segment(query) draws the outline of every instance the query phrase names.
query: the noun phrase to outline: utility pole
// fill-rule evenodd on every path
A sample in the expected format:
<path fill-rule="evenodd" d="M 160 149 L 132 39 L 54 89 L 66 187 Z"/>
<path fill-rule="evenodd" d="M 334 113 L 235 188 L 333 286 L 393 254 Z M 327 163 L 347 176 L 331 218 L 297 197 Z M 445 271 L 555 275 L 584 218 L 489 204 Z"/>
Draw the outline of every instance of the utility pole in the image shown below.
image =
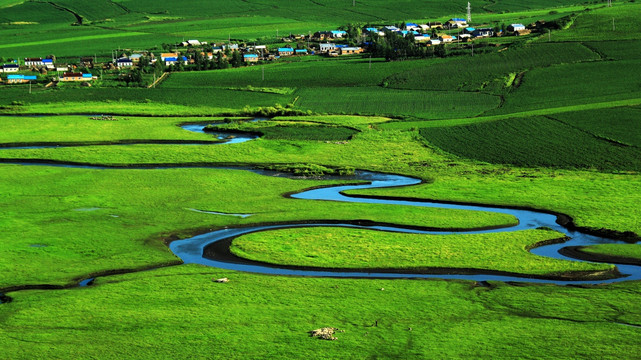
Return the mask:
<path fill-rule="evenodd" d="M 355 7 L 355 0 L 353 0 L 353 7 Z"/>
<path fill-rule="evenodd" d="M 613 17 L 612 22 L 612 30 L 615 31 L 615 20 Z"/>
<path fill-rule="evenodd" d="M 32 93 L 31 82 L 30 80 L 29 82 L 29 94 L 31 94 Z"/>
<path fill-rule="evenodd" d="M 468 2 L 467 9 L 467 22 L 468 24 L 471 23 L 472 19 L 471 18 L 471 6 L 470 2 Z"/>
<path fill-rule="evenodd" d="M 548 30 L 548 42 L 552 41 L 551 40 L 551 31 L 550 29 L 546 29 Z"/>

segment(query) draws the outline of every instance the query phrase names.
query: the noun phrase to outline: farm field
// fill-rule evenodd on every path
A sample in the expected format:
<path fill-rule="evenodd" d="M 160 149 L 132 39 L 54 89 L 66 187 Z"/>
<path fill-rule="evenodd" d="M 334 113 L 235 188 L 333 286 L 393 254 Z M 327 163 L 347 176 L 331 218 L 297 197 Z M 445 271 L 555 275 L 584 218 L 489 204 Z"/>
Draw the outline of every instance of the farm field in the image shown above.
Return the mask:
<path fill-rule="evenodd" d="M 260 65 L 204 71 L 172 71 L 155 88 L 131 87 L 99 76 L 90 88 L 71 83 L 57 88 L 0 84 L 0 352 L 7 359 L 60 358 L 203 358 L 226 359 L 269 358 L 301 359 L 318 358 L 553 358 L 557 359 L 630 358 L 639 353 L 641 272 L 633 264 L 640 258 L 641 222 L 641 92 L 638 30 L 641 5 L 634 2 L 594 3 L 542 0 L 527 3 L 484 1 L 472 4 L 472 26 L 479 28 L 547 20 L 552 32 L 484 39 L 472 44 L 449 44 L 444 57 L 387 61 L 364 54 L 334 58 L 315 56 L 284 58 Z M 95 0 L 26 1 L 0 0 L 0 58 L 54 55 L 71 60 L 86 55 L 111 58 L 111 50 L 161 48 L 161 44 L 197 38 L 211 43 L 230 40 L 281 46 L 280 37 L 354 24 L 360 26 L 465 17 L 465 3 L 376 0 L 372 2 L 253 0 L 238 2 L 205 1 Z M 312 329 L 337 327 L 335 342 L 309 336 Z M 221 136 L 181 129 L 184 124 L 210 124 Z M 259 136 L 243 143 L 242 131 Z"/>

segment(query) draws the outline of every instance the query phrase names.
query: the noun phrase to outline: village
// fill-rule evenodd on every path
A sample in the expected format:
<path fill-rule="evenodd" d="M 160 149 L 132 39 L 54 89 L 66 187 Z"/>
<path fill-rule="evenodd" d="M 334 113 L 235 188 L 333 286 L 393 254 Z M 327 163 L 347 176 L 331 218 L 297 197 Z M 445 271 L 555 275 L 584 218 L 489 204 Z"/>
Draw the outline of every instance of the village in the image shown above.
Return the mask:
<path fill-rule="evenodd" d="M 111 60 L 99 62 L 96 56 L 83 56 L 74 61 L 59 62 L 55 55 L 8 60 L 0 69 L 0 84 L 44 84 L 48 87 L 64 83 L 80 83 L 85 87 L 109 73 L 118 75 L 116 80 L 125 82 L 128 87 L 130 83 L 143 85 L 143 74 L 153 74 L 153 80 L 144 86 L 152 87 L 160 80 L 165 72 L 192 70 L 205 70 L 245 66 L 274 61 L 285 58 L 316 55 L 330 57 L 338 57 L 368 53 L 372 56 L 378 54 L 375 49 L 381 40 L 392 42 L 392 38 L 402 39 L 416 48 L 439 47 L 443 52 L 446 45 L 469 43 L 478 39 L 507 36 L 521 36 L 542 31 L 546 26 L 545 21 L 541 20 L 527 26 L 518 23 L 492 27 L 471 27 L 467 18 L 452 18 L 444 22 L 430 22 L 421 24 L 410 22 L 377 27 L 369 25 L 361 27 L 347 26 L 345 30 L 320 31 L 307 34 L 291 34 L 280 39 L 281 43 L 274 46 L 230 42 L 214 44 L 194 39 L 171 45 L 164 44 L 163 51 L 150 51 L 112 50 Z M 400 52 L 398 45 L 393 51 Z"/>

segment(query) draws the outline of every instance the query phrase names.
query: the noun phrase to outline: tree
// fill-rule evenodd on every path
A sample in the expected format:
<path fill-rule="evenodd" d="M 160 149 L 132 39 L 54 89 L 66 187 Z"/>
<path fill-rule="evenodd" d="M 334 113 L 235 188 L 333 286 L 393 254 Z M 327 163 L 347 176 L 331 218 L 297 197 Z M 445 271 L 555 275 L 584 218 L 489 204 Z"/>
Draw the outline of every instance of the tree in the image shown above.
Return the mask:
<path fill-rule="evenodd" d="M 223 52 L 219 52 L 217 56 L 217 59 L 216 64 L 218 69 L 226 69 L 228 66 L 228 64 L 226 60 L 223 56 Z"/>
<path fill-rule="evenodd" d="M 231 63 L 233 67 L 240 67 L 242 64 L 242 57 L 238 51 L 234 50 L 232 54 L 232 56 Z"/>
<path fill-rule="evenodd" d="M 437 56 L 443 58 L 447 56 L 447 49 L 446 49 L 444 44 L 440 44 L 436 46 L 435 45 L 434 54 Z"/>

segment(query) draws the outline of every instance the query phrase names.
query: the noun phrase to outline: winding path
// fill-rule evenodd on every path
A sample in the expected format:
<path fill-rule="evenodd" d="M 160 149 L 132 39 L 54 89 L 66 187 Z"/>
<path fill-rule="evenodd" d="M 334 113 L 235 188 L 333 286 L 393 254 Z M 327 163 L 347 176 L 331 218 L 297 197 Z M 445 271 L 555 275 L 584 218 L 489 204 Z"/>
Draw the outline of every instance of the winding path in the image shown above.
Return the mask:
<path fill-rule="evenodd" d="M 621 264 L 615 264 L 622 276 L 614 279 L 574 281 L 558 277 L 546 277 L 478 269 L 435 269 L 421 273 L 400 269 L 366 269 L 360 270 L 328 268 L 281 266 L 257 262 L 234 256 L 228 249 L 235 237 L 254 232 L 299 227 L 347 227 L 386 231 L 425 234 L 472 234 L 514 231 L 547 227 L 562 233 L 571 238 L 568 242 L 540 246 L 530 251 L 537 255 L 572 261 L 585 261 L 561 255 L 558 250 L 570 246 L 583 246 L 607 243 L 624 243 L 619 241 L 591 235 L 558 224 L 556 215 L 538 211 L 514 209 L 496 206 L 468 205 L 412 199 L 397 199 L 344 195 L 349 190 L 409 186 L 419 184 L 421 180 L 405 176 L 359 171 L 353 179 L 369 182 L 361 185 L 342 185 L 308 190 L 289 196 L 295 199 L 412 206 L 493 212 L 513 215 L 519 220 L 519 225 L 493 229 L 458 231 L 442 231 L 421 229 L 385 224 L 367 224 L 330 221 L 319 223 L 314 221 L 283 224 L 277 224 L 221 229 L 187 239 L 171 242 L 170 249 L 185 263 L 195 263 L 225 269 L 267 274 L 324 277 L 377 278 L 425 278 L 458 279 L 478 281 L 510 281 L 561 284 L 598 284 L 641 279 L 641 266 Z M 96 169 L 133 167 L 104 166 L 84 164 L 11 160 L 6 159 L 1 162 L 33 166 L 57 166 Z M 62 144 L 0 144 L 1 149 L 14 149 L 60 147 Z M 159 165 L 155 164 L 135 167 L 152 169 L 173 168 L 191 168 L 196 167 L 220 169 L 222 167 L 199 165 Z M 253 140 L 256 136 L 236 136 L 225 142 L 208 142 L 212 145 L 238 143 Z M 203 132 L 204 124 L 190 124 L 181 126 L 185 130 Z M 268 176 L 275 176 L 275 172 L 247 169 L 243 169 Z M 89 284 L 94 279 L 86 279 L 79 283 L 80 287 Z M 218 139 L 225 139 L 230 134 L 215 134 Z M 83 144 L 64 144 L 61 146 L 83 146 Z M 0 294 L 0 303 L 8 298 Z M 139 143 L 164 143 L 153 141 L 143 141 Z M 167 143 L 189 144 L 185 142 L 171 142 Z M 204 145 L 200 141 L 192 145 Z"/>

